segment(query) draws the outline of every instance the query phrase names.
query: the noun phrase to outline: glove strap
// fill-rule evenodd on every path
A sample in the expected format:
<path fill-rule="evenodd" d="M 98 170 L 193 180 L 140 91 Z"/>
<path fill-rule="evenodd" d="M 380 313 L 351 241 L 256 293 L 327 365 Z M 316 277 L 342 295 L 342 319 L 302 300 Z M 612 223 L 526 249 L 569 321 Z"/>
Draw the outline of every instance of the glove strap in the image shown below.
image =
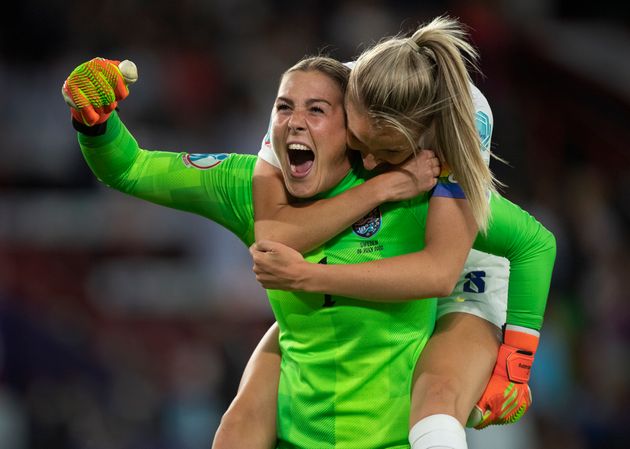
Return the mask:
<path fill-rule="evenodd" d="M 76 120 L 73 115 L 72 120 L 72 124 L 75 130 L 87 136 L 93 137 L 103 135 L 107 130 L 107 121 L 101 123 L 93 126 L 88 126 L 77 120 Z"/>
<path fill-rule="evenodd" d="M 505 345 L 500 346 L 498 360 L 504 360 L 504 363 L 496 364 L 495 373 L 503 375 L 511 381 L 517 383 L 527 383 L 529 380 L 532 364 L 534 359 L 533 355 L 521 352 L 518 349 Z"/>
<path fill-rule="evenodd" d="M 505 330 L 504 337 L 504 342 L 500 348 L 495 369 L 495 373 L 499 374 L 506 377 L 511 381 L 517 383 L 528 383 L 535 352 L 538 346 L 539 334 L 536 330 L 507 325 Z"/>

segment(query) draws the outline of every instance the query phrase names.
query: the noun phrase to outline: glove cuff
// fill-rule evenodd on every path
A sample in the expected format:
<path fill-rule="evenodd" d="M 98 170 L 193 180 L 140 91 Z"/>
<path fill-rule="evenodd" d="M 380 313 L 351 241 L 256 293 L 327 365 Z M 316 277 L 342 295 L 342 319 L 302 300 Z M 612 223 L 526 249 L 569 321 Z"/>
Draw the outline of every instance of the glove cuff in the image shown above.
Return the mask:
<path fill-rule="evenodd" d="M 73 115 L 72 120 L 72 124 L 75 130 L 79 132 L 84 135 L 93 137 L 103 135 L 107 130 L 107 121 L 97 124 L 93 126 L 88 126 L 78 121 Z"/>
<path fill-rule="evenodd" d="M 512 382 L 519 383 L 527 383 L 529 380 L 531 369 L 534 359 L 534 354 L 538 346 L 539 334 L 537 331 L 521 327 L 508 325 L 505 329 L 504 336 L 504 342 L 500 348 L 494 373 L 506 377 Z"/>
<path fill-rule="evenodd" d="M 540 333 L 535 330 L 519 326 L 511 325 L 507 325 L 505 326 L 503 343 L 516 348 L 530 353 L 533 355 L 536 352 L 538 345 Z"/>

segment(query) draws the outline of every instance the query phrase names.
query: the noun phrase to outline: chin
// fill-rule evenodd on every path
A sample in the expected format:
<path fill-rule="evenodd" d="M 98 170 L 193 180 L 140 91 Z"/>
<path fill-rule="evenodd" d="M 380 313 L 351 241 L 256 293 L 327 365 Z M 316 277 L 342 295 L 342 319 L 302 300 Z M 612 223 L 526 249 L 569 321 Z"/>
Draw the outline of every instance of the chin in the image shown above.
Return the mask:
<path fill-rule="evenodd" d="M 319 192 L 316 184 L 312 182 L 305 180 L 285 180 L 285 185 L 288 191 L 293 197 L 303 199 L 309 198 L 314 196 Z"/>
<path fill-rule="evenodd" d="M 298 185 L 296 186 L 294 185 L 288 188 L 289 192 L 292 196 L 296 198 L 305 199 L 310 198 L 314 196 L 318 193 L 316 189 L 309 186 L 303 185 Z"/>
<path fill-rule="evenodd" d="M 303 178 L 295 178 L 289 174 L 285 174 L 284 179 L 285 185 L 287 190 L 293 197 L 303 199 L 310 198 L 318 194 L 321 186 L 319 180 L 315 178 L 313 171 Z"/>

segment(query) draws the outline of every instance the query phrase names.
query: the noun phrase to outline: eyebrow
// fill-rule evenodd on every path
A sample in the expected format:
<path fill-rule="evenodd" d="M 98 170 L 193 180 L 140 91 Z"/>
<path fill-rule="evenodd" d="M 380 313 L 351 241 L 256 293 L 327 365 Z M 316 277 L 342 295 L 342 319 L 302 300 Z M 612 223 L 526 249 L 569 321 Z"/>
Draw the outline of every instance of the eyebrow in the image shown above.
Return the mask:
<path fill-rule="evenodd" d="M 306 101 L 306 105 L 309 106 L 313 104 L 314 103 L 322 102 L 332 106 L 332 105 L 328 100 L 316 98 L 312 98 L 314 99 L 309 99 Z M 294 104 L 293 100 L 290 99 L 285 97 L 278 97 L 277 96 L 276 101 L 283 101 L 290 104 Z"/>

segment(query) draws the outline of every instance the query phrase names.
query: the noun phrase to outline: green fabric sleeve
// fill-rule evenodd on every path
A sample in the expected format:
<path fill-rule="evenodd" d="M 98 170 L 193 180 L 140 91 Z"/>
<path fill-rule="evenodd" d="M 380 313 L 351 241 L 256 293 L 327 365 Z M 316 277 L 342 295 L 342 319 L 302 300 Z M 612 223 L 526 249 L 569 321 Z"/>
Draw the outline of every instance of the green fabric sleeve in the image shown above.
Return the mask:
<path fill-rule="evenodd" d="M 494 194 L 491 199 L 491 220 L 487 235 L 479 234 L 472 247 L 478 250 L 507 258 L 510 262 L 510 272 L 506 323 L 538 330 L 542 327 L 544 313 L 546 305 L 556 253 L 556 241 L 552 233 L 527 212 L 503 197 Z"/>
<path fill-rule="evenodd" d="M 235 233 L 248 246 L 254 241 L 253 220 L 252 175 L 256 157 L 251 155 L 231 154 L 197 155 L 167 151 L 150 151 L 142 149 L 121 121 L 115 111 L 108 119 L 106 133 L 98 136 L 89 136 L 79 133 L 78 138 L 83 155 L 90 168 L 101 182 L 119 191 L 160 205 L 193 213 L 209 218 Z M 200 167 L 191 162 L 191 156 L 203 156 L 217 163 L 211 167 Z"/>

